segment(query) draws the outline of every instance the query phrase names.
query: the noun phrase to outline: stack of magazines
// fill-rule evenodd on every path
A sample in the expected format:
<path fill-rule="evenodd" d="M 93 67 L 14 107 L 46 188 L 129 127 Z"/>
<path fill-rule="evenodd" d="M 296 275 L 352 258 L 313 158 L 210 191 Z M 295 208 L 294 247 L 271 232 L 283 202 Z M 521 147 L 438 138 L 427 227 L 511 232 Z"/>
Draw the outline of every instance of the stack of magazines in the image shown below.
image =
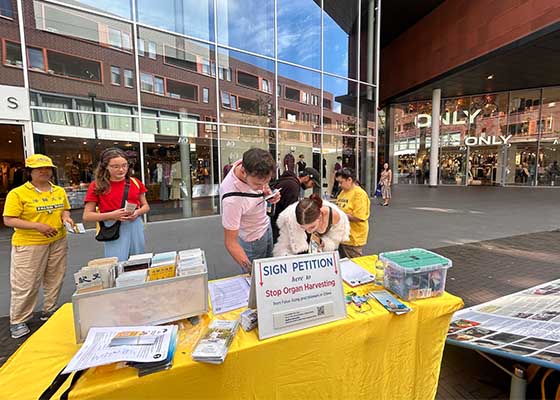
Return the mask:
<path fill-rule="evenodd" d="M 173 325 L 171 329 L 171 336 L 168 349 L 166 358 L 164 359 L 151 362 L 130 362 L 126 365 L 136 368 L 138 371 L 138 376 L 140 377 L 157 372 L 166 370 L 171 368 L 173 364 L 173 360 L 177 345 L 178 329 L 177 325 Z"/>
<path fill-rule="evenodd" d="M 192 360 L 214 364 L 219 364 L 223 363 L 227 355 L 230 346 L 237 332 L 239 324 L 239 320 L 213 320 L 210 324 L 207 330 L 196 346 L 192 354 Z"/>

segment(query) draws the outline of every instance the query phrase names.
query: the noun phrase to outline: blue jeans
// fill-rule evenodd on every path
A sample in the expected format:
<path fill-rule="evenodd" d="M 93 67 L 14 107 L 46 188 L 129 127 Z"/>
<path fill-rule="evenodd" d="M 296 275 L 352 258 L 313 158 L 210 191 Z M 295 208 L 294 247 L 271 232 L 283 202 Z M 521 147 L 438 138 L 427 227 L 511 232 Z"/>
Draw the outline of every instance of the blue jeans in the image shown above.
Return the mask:
<path fill-rule="evenodd" d="M 260 239 L 250 242 L 243 241 L 242 239 L 238 238 L 238 242 L 244 250 L 249 260 L 252 262 L 256 259 L 272 257 L 273 246 L 273 242 L 272 229 L 270 223 L 268 228 L 264 235 Z"/>
<path fill-rule="evenodd" d="M 105 257 L 117 257 L 119 261 L 127 261 L 130 255 L 145 253 L 144 252 L 145 244 L 144 231 L 144 227 L 141 216 L 134 221 L 127 221 L 121 222 L 119 233 L 119 239 L 112 241 L 104 242 Z M 105 221 L 106 226 L 112 224 L 110 221 Z"/>

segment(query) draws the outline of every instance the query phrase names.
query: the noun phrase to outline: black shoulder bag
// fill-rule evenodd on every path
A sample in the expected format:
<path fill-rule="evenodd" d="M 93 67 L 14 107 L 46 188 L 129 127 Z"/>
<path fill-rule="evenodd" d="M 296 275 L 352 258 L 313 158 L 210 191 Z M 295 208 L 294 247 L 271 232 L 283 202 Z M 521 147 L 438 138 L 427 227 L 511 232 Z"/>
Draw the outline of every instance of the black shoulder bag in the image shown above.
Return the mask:
<path fill-rule="evenodd" d="M 100 228 L 98 233 L 95 238 L 98 241 L 102 242 L 109 241 L 113 241 L 119 239 L 120 235 L 120 229 L 121 221 L 116 221 L 112 226 L 106 226 L 103 221 L 99 221 Z M 125 185 L 124 192 L 121 204 L 121 208 L 125 208 L 125 203 L 127 199 L 130 186 L 130 178 L 126 176 L 126 181 Z"/>

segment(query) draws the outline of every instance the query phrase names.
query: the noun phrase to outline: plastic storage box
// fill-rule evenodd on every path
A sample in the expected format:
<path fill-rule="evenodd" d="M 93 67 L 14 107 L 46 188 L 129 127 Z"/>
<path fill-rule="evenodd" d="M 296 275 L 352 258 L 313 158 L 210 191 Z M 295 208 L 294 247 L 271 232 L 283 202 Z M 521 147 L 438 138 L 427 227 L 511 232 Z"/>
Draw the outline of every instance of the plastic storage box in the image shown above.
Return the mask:
<path fill-rule="evenodd" d="M 444 292 L 445 288 L 447 269 L 452 267 L 452 261 L 449 259 L 427 250 L 416 248 L 411 249 L 381 253 L 378 258 L 384 263 L 384 287 L 392 291 L 402 298 L 408 301 L 439 296 Z"/>

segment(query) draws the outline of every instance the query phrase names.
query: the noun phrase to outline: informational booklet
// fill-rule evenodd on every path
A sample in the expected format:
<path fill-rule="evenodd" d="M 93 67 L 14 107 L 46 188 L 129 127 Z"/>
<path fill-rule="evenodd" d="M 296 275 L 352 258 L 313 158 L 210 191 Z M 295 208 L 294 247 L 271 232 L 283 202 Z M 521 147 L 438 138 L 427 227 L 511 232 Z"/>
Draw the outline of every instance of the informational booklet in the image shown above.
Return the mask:
<path fill-rule="evenodd" d="M 244 276 L 238 276 L 233 278 L 210 282 L 208 283 L 213 313 L 216 315 L 220 314 L 244 307 L 247 307 L 248 303 L 250 284 Z"/>
<path fill-rule="evenodd" d="M 174 356 L 177 347 L 178 329 L 177 325 L 173 325 L 169 347 L 168 351 L 167 356 L 164 360 L 159 361 L 147 362 L 129 362 L 126 364 L 138 370 L 138 376 L 140 377 L 157 372 L 172 368 Z"/>
<path fill-rule="evenodd" d="M 162 326 L 109 327 L 103 328 L 91 328 L 83 345 L 64 370 L 63 375 L 77 371 L 118 362 L 130 361 L 133 362 L 150 362 L 159 361 L 163 358 L 167 357 L 173 330 L 177 328 L 172 325 L 166 325 Z M 157 337 L 157 340 L 151 345 L 131 345 L 111 346 L 111 342 L 117 335 L 131 331 L 143 331 L 149 336 Z"/>
<path fill-rule="evenodd" d="M 366 270 L 351 260 L 346 258 L 341 260 L 340 261 L 340 266 L 341 274 L 342 278 L 349 286 L 354 287 L 365 284 L 370 283 L 375 281 L 375 275 Z"/>
<path fill-rule="evenodd" d="M 65 227 L 68 233 L 77 234 L 82 234 L 86 231 L 84 226 L 83 223 L 76 223 L 73 225 L 67 222 L 64 222 Z"/>
<path fill-rule="evenodd" d="M 370 292 L 371 296 L 374 298 L 387 310 L 398 315 L 404 314 L 413 310 L 407 306 L 403 303 L 397 299 L 386 290 L 379 290 Z"/>
<path fill-rule="evenodd" d="M 210 324 L 207 330 L 196 346 L 192 354 L 192 358 L 196 361 L 217 364 L 223 363 L 227 355 L 230 346 L 237 332 L 239 324 L 239 320 L 213 320 Z"/>

